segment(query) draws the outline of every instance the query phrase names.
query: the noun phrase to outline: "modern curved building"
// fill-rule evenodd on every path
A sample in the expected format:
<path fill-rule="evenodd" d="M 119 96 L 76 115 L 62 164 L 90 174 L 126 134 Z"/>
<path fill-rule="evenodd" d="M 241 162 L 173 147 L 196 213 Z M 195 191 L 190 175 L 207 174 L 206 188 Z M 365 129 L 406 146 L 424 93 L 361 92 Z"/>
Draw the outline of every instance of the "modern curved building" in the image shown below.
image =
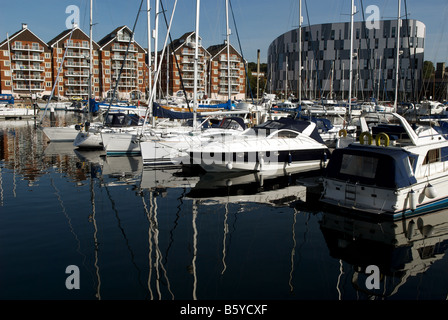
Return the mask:
<path fill-rule="evenodd" d="M 321 24 L 302 27 L 302 97 L 313 99 L 318 98 L 347 99 L 349 90 L 350 52 L 350 22 Z M 352 96 L 361 99 L 368 99 L 374 97 L 380 100 L 393 100 L 395 93 L 397 33 L 397 20 L 384 20 L 379 22 L 379 28 L 368 28 L 365 22 L 355 22 L 353 29 L 353 69 Z M 421 22 L 416 20 L 401 20 L 400 38 L 399 81 L 399 101 L 420 99 L 421 83 L 424 58 L 425 25 Z M 298 54 L 299 46 L 298 28 L 283 34 L 276 38 L 269 46 L 267 59 L 269 78 L 267 90 L 271 93 L 276 93 L 283 97 L 293 94 L 297 98 L 298 89 L 299 67 Z"/>

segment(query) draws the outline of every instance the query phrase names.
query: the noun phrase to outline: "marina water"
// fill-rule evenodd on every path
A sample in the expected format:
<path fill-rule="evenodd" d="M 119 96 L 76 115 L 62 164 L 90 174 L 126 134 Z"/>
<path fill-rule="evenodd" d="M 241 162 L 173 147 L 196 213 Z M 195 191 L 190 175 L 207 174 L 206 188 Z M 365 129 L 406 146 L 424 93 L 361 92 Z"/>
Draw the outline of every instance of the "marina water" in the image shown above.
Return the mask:
<path fill-rule="evenodd" d="M 321 210 L 317 195 L 309 192 L 319 177 L 307 175 L 268 177 L 252 174 L 240 176 L 212 176 L 179 168 L 161 169 L 143 169 L 140 157 L 106 157 L 100 152 L 75 150 L 71 143 L 49 143 L 35 120 L 1 121 L 0 131 L 0 300 L 107 300 L 118 299 L 149 300 L 446 300 L 448 293 L 448 265 L 446 253 L 448 235 L 447 210 L 416 218 L 417 225 L 432 226 L 431 234 L 410 237 L 403 232 L 408 221 L 384 222 L 350 218 Z M 79 122 L 82 115 L 59 113 L 53 125 L 65 125 Z M 366 266 L 374 265 L 380 270 L 379 289 L 368 287 L 373 275 L 366 272 Z M 52 125 L 48 120 L 43 125 Z"/>

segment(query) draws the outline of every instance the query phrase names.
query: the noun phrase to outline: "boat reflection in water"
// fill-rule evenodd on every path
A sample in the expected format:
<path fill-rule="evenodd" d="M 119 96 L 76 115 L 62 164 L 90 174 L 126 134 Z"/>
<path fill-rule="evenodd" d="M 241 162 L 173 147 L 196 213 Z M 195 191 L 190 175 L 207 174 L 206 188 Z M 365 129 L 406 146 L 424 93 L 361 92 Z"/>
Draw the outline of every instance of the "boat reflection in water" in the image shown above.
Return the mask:
<path fill-rule="evenodd" d="M 220 172 L 208 172 L 201 176 L 199 180 L 187 195 L 187 197 L 198 200 L 205 204 L 230 203 L 252 202 L 266 204 L 274 206 L 283 206 L 297 201 L 306 202 L 307 188 L 304 181 L 311 183 L 318 177 L 317 172 L 303 173 L 287 174 L 280 170 L 268 173 L 254 172 L 235 172 L 232 174 Z"/>
<path fill-rule="evenodd" d="M 328 247 L 331 256 L 352 265 L 353 271 L 351 278 L 351 284 L 358 294 L 364 294 L 370 299 L 377 299 L 392 298 L 404 286 L 408 287 L 416 284 L 418 292 L 438 295 L 440 288 L 433 288 L 430 283 L 424 283 L 423 275 L 430 267 L 436 268 L 435 263 L 444 257 L 448 244 L 448 209 L 409 219 L 405 219 L 397 221 L 372 221 L 360 219 L 334 213 L 324 213 L 320 222 L 320 227 Z M 366 272 L 367 266 L 375 266 L 379 268 L 379 289 L 372 289 L 367 283 L 371 284 L 373 280 L 371 271 Z M 338 288 L 340 299 L 348 299 L 342 296 L 341 288 Z M 446 298 L 447 292 L 440 292 L 441 296 Z M 344 282 L 338 278 L 338 285 Z M 344 273 L 342 269 L 340 276 Z M 444 281 L 442 277 L 439 281 Z M 401 300 L 404 295 L 400 295 Z"/>

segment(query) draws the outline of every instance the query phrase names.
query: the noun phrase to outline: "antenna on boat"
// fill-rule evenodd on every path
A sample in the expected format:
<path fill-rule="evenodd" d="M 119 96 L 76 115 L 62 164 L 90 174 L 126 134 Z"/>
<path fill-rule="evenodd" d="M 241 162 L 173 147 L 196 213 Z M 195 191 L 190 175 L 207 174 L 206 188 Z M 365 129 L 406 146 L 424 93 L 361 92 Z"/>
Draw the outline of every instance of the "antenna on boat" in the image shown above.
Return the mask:
<path fill-rule="evenodd" d="M 401 16 L 401 0 L 398 0 L 398 6 L 397 27 L 397 38 L 396 45 L 396 70 L 395 89 L 394 110 L 394 112 L 397 112 L 398 89 L 399 75 L 399 65 L 400 45 L 400 35 L 401 19 L 400 14 Z"/>

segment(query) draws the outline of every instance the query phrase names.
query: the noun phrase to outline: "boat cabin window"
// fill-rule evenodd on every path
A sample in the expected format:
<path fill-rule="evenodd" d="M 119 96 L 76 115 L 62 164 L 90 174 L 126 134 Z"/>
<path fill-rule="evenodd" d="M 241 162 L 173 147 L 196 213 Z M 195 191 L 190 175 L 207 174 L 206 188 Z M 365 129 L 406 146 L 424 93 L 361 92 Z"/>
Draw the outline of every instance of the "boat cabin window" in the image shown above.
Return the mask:
<path fill-rule="evenodd" d="M 440 148 L 436 149 L 433 149 L 428 151 L 426 156 L 423 162 L 424 165 L 427 164 L 438 162 L 442 161 L 441 160 L 440 155 Z"/>
<path fill-rule="evenodd" d="M 278 138 L 296 138 L 298 136 L 298 132 L 296 132 L 288 130 L 281 130 L 279 131 L 278 131 L 275 137 Z"/>
<path fill-rule="evenodd" d="M 378 159 L 376 158 L 364 156 L 347 154 L 344 154 L 342 158 L 341 168 L 340 169 L 340 173 L 355 176 L 367 178 L 375 178 L 378 163 Z"/>

